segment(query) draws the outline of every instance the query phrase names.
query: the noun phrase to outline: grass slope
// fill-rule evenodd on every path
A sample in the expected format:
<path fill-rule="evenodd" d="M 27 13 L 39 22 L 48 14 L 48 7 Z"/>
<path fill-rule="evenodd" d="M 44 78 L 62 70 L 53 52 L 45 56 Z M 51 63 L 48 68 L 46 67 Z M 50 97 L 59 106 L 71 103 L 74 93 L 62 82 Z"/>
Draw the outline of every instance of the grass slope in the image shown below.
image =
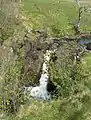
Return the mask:
<path fill-rule="evenodd" d="M 59 3 L 55 1 L 54 3 L 53 0 L 46 1 L 42 0 L 33 0 L 35 1 L 29 0 L 24 0 L 24 9 L 28 14 L 29 17 L 30 15 L 30 21 L 28 21 L 34 25 L 32 26 L 36 29 L 39 29 L 44 27 L 52 29 L 55 32 L 53 33 L 57 33 L 59 30 L 61 34 L 68 34 L 73 32 L 71 24 L 68 24 L 75 21 L 76 17 L 74 16 L 78 15 L 76 13 L 76 9 L 75 11 L 76 7 L 75 4 L 71 2 L 72 3 L 64 1 L 59 2 Z"/>
<path fill-rule="evenodd" d="M 74 34 L 74 30 L 71 28 L 73 27 L 72 24 L 75 24 L 77 19 L 78 13 L 78 9 L 76 4 L 74 0 L 56 0 L 58 1 L 50 0 L 23 0 L 24 6 L 24 11 L 26 11 L 26 13 L 29 18 L 29 23 L 33 25 L 31 26 L 36 29 L 46 28 L 50 28 L 48 29 L 52 30 L 53 34 L 55 34 L 60 35 L 58 34 L 65 35 L 70 35 Z M 81 23 L 81 29 L 84 31 L 90 31 L 91 29 L 91 23 L 90 25 L 91 18 L 91 14 L 86 12 L 83 12 Z M 85 3 L 84 6 L 86 5 Z"/>
<path fill-rule="evenodd" d="M 58 100 L 54 100 L 47 102 L 43 101 L 39 101 L 33 100 L 31 105 L 31 103 L 27 104 L 24 106 L 20 108 L 19 112 L 18 112 L 16 117 L 12 117 L 11 119 L 6 119 L 9 120 L 91 120 L 91 108 L 90 103 L 91 105 L 91 99 L 88 94 L 84 94 L 84 95 L 73 96 L 72 98 L 70 97 L 71 99 L 67 98 L 69 99 Z M 78 99 L 80 98 L 82 97 L 82 101 L 79 101 Z M 77 96 L 79 98 L 77 99 Z"/>
<path fill-rule="evenodd" d="M 85 90 L 83 94 L 79 94 L 76 96 L 71 96 L 67 99 L 57 100 L 47 101 L 49 102 L 32 100 L 28 103 L 20 108 L 15 117 L 11 117 L 11 116 L 4 119 L 2 120 L 91 120 L 91 98 L 89 93 L 86 93 Z M 61 34 L 71 34 L 69 35 L 73 34 L 73 32 L 71 24 L 68 23 L 73 22 L 75 22 L 76 17 L 77 13 L 77 9 L 74 3 L 70 0 L 68 2 L 63 0 L 59 0 L 62 2 L 60 4 L 56 4 L 56 5 L 53 4 L 53 0 L 23 0 L 24 4 L 24 9 L 26 16 L 30 17 L 29 18 L 28 23 L 30 26 L 38 29 L 39 28 L 47 27 L 51 28 L 54 24 L 55 32 L 58 28 L 60 30 Z M 87 65 L 90 72 L 91 70 L 91 54 L 88 54 L 83 57 L 83 58 L 86 64 L 86 67 Z M 87 15 L 86 19 L 89 18 L 89 23 L 88 20 L 84 20 L 87 21 L 84 23 L 83 21 L 84 26 L 82 26 L 82 29 L 85 30 L 91 30 L 90 19 L 91 16 L 86 14 Z M 90 89 L 91 85 L 91 80 L 89 80 L 88 86 Z M 86 24 L 87 26 L 84 25 Z M 70 99 L 71 97 L 71 101 Z"/>

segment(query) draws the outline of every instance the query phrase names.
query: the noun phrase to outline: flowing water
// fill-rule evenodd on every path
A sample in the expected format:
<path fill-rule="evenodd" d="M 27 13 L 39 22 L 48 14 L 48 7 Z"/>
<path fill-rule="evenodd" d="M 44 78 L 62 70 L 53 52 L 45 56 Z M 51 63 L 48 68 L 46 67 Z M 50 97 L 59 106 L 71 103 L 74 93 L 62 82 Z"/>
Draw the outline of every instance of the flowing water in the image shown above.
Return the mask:
<path fill-rule="evenodd" d="M 39 80 L 39 86 L 33 87 L 28 87 L 28 88 L 30 92 L 30 96 L 32 96 L 32 97 L 41 99 L 46 100 L 51 99 L 51 95 L 49 94 L 47 90 L 47 86 L 49 78 L 49 71 L 48 73 L 49 68 L 49 64 L 51 57 L 51 56 L 54 51 L 46 50 L 46 53 L 44 55 L 44 62 L 42 68 L 42 72 L 41 76 Z"/>
<path fill-rule="evenodd" d="M 91 43 L 91 39 L 81 39 L 77 42 L 81 45 L 85 45 L 89 43 Z"/>
<path fill-rule="evenodd" d="M 84 47 L 84 49 L 87 53 L 87 51 L 91 51 L 91 39 L 87 39 L 86 38 L 78 40 L 78 44 Z"/>

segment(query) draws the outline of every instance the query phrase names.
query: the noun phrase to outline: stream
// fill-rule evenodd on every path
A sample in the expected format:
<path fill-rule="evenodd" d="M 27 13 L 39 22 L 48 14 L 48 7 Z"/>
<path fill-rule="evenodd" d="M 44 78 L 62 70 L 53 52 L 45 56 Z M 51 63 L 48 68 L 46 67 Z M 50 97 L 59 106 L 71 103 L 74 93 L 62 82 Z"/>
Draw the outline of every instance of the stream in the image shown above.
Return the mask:
<path fill-rule="evenodd" d="M 30 93 L 30 96 L 38 99 L 47 100 L 51 99 L 51 95 L 50 94 L 47 90 L 47 86 L 49 78 L 49 71 L 48 73 L 49 69 L 49 64 L 51 57 L 52 53 L 54 53 L 54 51 L 46 50 L 46 53 L 44 55 L 44 61 L 42 67 L 42 71 L 41 76 L 39 80 L 39 86 L 31 87 L 32 86 L 28 87 L 27 86 L 27 91 L 31 92 Z"/>
<path fill-rule="evenodd" d="M 83 39 L 79 39 L 78 41 L 78 44 L 82 45 L 83 47 L 84 45 L 86 50 L 91 50 L 91 39 L 85 39 L 87 38 Z"/>
<path fill-rule="evenodd" d="M 49 68 L 51 56 L 55 51 L 56 50 L 50 51 L 52 50 L 46 50 L 45 54 L 44 55 L 44 61 L 42 67 L 42 71 L 39 81 L 39 85 L 34 87 L 33 86 L 25 87 L 25 91 L 23 92 L 27 92 L 28 91 L 31 97 L 44 100 L 48 100 L 51 99 L 51 94 L 48 92 L 47 87 L 49 79 Z M 79 45 L 84 46 L 85 46 L 86 51 L 87 50 L 91 50 L 91 39 L 79 39 L 78 42 Z"/>

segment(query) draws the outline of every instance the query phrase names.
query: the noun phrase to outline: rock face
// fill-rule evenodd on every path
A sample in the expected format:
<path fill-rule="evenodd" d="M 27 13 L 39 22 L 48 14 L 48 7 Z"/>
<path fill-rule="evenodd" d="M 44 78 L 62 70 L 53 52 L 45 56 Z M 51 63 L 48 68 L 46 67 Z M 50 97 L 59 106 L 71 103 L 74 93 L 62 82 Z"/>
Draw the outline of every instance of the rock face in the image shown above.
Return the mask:
<path fill-rule="evenodd" d="M 33 86 L 35 82 L 35 84 L 39 84 L 39 83 L 38 81 L 40 77 L 42 71 L 41 70 L 44 58 L 44 54 L 47 49 L 49 49 L 49 43 L 48 43 L 49 41 L 45 38 L 38 36 L 40 37 L 35 38 L 37 39 L 33 41 L 31 40 L 27 41 L 25 45 L 25 67 L 24 72 L 26 73 L 24 73 L 26 77 L 25 79 L 29 80 L 27 82 L 28 84 L 27 87 L 30 83 L 30 85 L 32 84 Z"/>

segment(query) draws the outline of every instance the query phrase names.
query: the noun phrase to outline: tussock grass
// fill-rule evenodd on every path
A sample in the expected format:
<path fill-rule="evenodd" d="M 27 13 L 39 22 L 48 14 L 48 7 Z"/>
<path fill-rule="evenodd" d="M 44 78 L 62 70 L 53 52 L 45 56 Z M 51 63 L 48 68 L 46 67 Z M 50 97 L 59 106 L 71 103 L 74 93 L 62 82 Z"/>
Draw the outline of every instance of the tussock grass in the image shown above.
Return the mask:
<path fill-rule="evenodd" d="M 65 98 L 61 100 L 57 99 L 59 100 L 46 101 L 48 102 L 44 101 L 37 101 L 32 99 L 31 101 L 33 103 L 31 104 L 32 103 L 28 103 L 20 108 L 19 112 L 18 112 L 16 117 L 13 117 L 7 120 L 10 120 L 39 120 L 90 120 L 91 118 L 91 105 L 90 107 L 91 101 L 91 95 L 89 91 L 87 90 L 85 90 L 85 91 L 81 93 L 83 94 L 79 94 L 71 96 L 67 98 Z"/>

